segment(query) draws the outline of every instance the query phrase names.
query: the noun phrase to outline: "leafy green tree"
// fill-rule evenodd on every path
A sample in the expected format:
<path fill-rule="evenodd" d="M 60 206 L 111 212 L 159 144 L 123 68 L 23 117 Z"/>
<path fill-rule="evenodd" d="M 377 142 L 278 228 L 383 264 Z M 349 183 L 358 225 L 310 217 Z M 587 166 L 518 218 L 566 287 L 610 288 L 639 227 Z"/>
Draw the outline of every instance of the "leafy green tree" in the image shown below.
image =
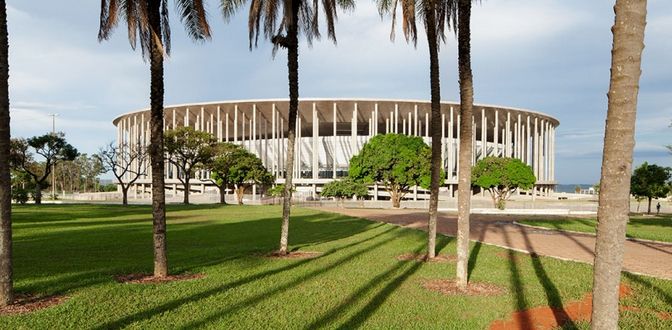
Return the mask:
<path fill-rule="evenodd" d="M 345 199 L 354 196 L 358 198 L 363 198 L 368 196 L 368 189 L 367 185 L 361 182 L 357 182 L 349 178 L 345 178 L 341 180 L 335 180 L 328 183 L 324 185 L 321 192 L 321 196 L 328 197 L 333 197 L 337 199 L 337 201 L 341 202 Z"/>
<path fill-rule="evenodd" d="M 439 188 L 445 182 L 441 178 L 442 162 L 441 157 L 442 153 L 441 100 L 439 62 L 439 44 L 447 39 L 444 32 L 450 23 L 456 26 L 457 6 L 457 0 L 376 0 L 380 14 L 390 14 L 393 20 L 392 25 L 391 39 L 394 39 L 396 11 L 399 6 L 403 23 L 402 28 L 407 42 L 412 41 L 417 47 L 417 39 L 416 16 L 422 21 L 428 45 L 429 57 L 429 67 L 431 110 L 431 166 L 430 170 L 431 176 L 428 226 L 428 251 L 427 258 L 431 259 L 435 257 L 436 230 Z"/>
<path fill-rule="evenodd" d="M 164 57 L 170 55 L 171 45 L 171 34 L 169 20 L 168 0 L 101 0 L 100 24 L 98 37 L 99 41 L 109 39 L 113 30 L 117 27 L 120 19 L 126 23 L 130 45 L 135 51 L 138 39 L 144 59 L 149 59 L 150 65 L 150 143 L 148 153 L 150 158 L 152 181 L 152 202 L 154 253 L 154 277 L 165 278 L 168 274 L 166 243 L 165 194 L 165 176 L 163 136 L 164 114 Z M 210 39 L 211 33 L 202 0 L 174 0 L 180 17 L 189 37 L 196 41 L 202 41 Z"/>
<path fill-rule="evenodd" d="M 651 214 L 651 207 L 652 199 L 657 198 L 665 198 L 671 192 L 670 180 L 672 176 L 672 168 L 659 166 L 654 164 L 649 164 L 645 162 L 633 171 L 634 172 L 631 178 L 631 194 L 636 197 L 640 197 L 648 199 L 648 204 L 647 213 Z"/>
<path fill-rule="evenodd" d="M 178 168 L 178 173 L 177 178 L 183 184 L 184 194 L 183 203 L 189 205 L 190 181 L 194 176 L 196 171 L 205 168 L 215 154 L 215 146 L 217 142 L 213 135 L 207 132 L 202 131 L 198 131 L 190 127 L 181 127 L 167 131 L 164 137 L 164 143 L 167 160 Z"/>
<path fill-rule="evenodd" d="M 509 198 L 518 188 L 525 189 L 532 188 L 536 180 L 532 168 L 518 159 L 514 158 L 487 157 L 478 161 L 474 166 L 472 172 L 472 180 L 473 184 L 489 191 L 495 207 L 499 209 L 504 209 L 506 202 Z"/>
<path fill-rule="evenodd" d="M 36 204 L 41 204 L 42 198 L 42 190 L 49 186 L 48 179 L 51 173 L 53 166 L 61 162 L 74 160 L 79 154 L 77 150 L 66 141 L 63 133 L 47 134 L 26 139 L 12 139 L 10 161 L 13 167 L 18 170 L 22 171 L 29 175 L 34 186 L 33 198 Z M 39 162 L 34 159 L 34 153 L 44 159 Z"/>
<path fill-rule="evenodd" d="M 369 184 L 379 184 L 384 186 L 390 194 L 393 207 L 398 208 L 402 199 L 412 186 L 420 186 L 426 189 L 430 187 L 430 164 L 431 150 L 420 137 L 397 134 L 376 135 L 364 145 L 360 153 L 352 157 L 349 166 L 349 175 L 353 180 Z M 441 172 L 441 178 L 445 180 L 445 173 Z"/>
<path fill-rule="evenodd" d="M 211 172 L 211 180 L 220 189 L 220 203 L 225 204 L 225 189 L 233 185 L 236 195 L 239 206 L 243 204 L 243 198 L 245 190 L 255 184 L 270 185 L 273 181 L 273 177 L 263 165 L 262 161 L 254 154 L 248 151 L 241 146 L 229 143 L 219 143 L 216 148 L 216 156 L 208 163 L 207 167 Z"/>
<path fill-rule="evenodd" d="M 263 165 L 262 161 L 254 154 L 242 148 L 236 155 L 236 162 L 229 169 L 228 177 L 230 181 L 234 186 L 239 206 L 243 204 L 243 199 L 244 193 L 247 189 L 256 184 L 264 186 L 272 184 L 273 180 L 273 176 Z"/>
<path fill-rule="evenodd" d="M 220 201 L 221 204 L 226 204 L 225 197 L 226 199 L 226 191 L 232 184 L 229 175 L 229 169 L 236 163 L 238 154 L 243 149 L 242 146 L 231 143 L 226 142 L 222 143 L 218 143 L 215 147 L 214 155 L 210 162 L 206 165 L 210 172 L 210 181 L 219 189 Z"/>
<path fill-rule="evenodd" d="M 287 49 L 287 57 L 289 98 L 286 166 L 287 172 L 285 178 L 287 189 L 283 195 L 283 208 L 281 228 L 280 243 L 278 254 L 285 256 L 288 252 L 288 237 L 293 181 L 293 174 L 291 170 L 294 166 L 295 135 L 296 120 L 298 112 L 299 96 L 299 34 L 303 34 L 310 46 L 314 38 L 320 38 L 318 14 L 320 1 L 296 0 L 280 2 L 251 0 L 248 18 L 250 48 L 257 45 L 260 33 L 273 43 L 273 54 L 280 48 Z M 354 0 L 322 0 L 322 6 L 329 39 L 336 42 L 335 25 L 337 18 L 337 8 L 348 10 L 353 9 L 355 5 Z M 245 5 L 245 0 L 221 0 L 221 8 L 225 20 L 229 20 L 241 6 Z"/>

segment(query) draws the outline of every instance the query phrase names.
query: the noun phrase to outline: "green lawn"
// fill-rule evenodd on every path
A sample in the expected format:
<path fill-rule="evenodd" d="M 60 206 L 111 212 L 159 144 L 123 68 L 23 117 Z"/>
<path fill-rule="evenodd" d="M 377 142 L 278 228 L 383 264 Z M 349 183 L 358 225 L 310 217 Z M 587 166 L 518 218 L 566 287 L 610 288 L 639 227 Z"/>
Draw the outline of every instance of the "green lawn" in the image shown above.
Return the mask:
<path fill-rule="evenodd" d="M 672 216 L 668 215 L 664 216 L 651 216 L 647 217 L 635 216 L 631 217 L 627 227 L 627 237 L 668 242 L 672 242 Z M 519 221 L 520 223 L 548 228 L 554 229 L 567 230 L 590 233 L 596 233 L 595 229 L 597 224 L 596 219 L 582 219 L 568 218 L 559 220 L 529 220 Z"/>
<path fill-rule="evenodd" d="M 581 298 L 591 290 L 591 266 L 543 257 L 539 258 L 480 244 L 473 245 L 470 260 L 471 280 L 493 283 L 507 289 L 507 294 L 489 297 L 447 296 L 425 290 L 421 284 L 428 279 L 454 277 L 454 263 L 425 263 L 413 261 L 398 261 L 395 257 L 403 253 L 423 251 L 426 239 L 424 232 L 305 209 L 295 209 L 290 228 L 290 242 L 293 249 L 324 252 L 319 258 L 302 260 L 278 260 L 261 257 L 278 246 L 280 208 L 272 206 L 169 206 L 168 219 L 169 265 L 172 273 L 204 273 L 203 279 L 157 285 L 117 284 L 111 277 L 116 274 L 151 271 L 152 263 L 150 208 L 145 206 L 47 205 L 14 207 L 15 275 L 17 290 L 47 295 L 62 294 L 70 297 L 64 304 L 30 314 L 0 317 L 0 328 L 6 329 L 213 328 L 364 328 L 485 329 L 493 320 L 507 318 L 512 311 L 542 305 L 560 306 L 564 303 Z M 624 312 L 621 325 L 626 328 L 669 328 L 672 323 L 659 319 L 653 311 L 672 312 L 672 282 L 628 275 L 624 279 L 636 292 L 624 304 L 643 308 L 638 312 Z M 455 240 L 442 236 L 438 241 L 442 254 L 455 254 Z"/>

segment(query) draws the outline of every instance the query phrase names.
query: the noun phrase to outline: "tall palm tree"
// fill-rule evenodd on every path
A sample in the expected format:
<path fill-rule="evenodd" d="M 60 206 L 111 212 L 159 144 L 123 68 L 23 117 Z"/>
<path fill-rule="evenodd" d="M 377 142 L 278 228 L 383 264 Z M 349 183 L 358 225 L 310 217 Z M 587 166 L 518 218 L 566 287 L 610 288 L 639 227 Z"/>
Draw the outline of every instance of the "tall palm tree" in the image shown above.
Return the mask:
<path fill-rule="evenodd" d="M 0 307 L 13 303 L 13 288 L 12 245 L 11 216 L 11 181 L 9 164 L 10 142 L 9 85 L 8 40 L 6 0 L 0 0 L 0 119 Z"/>
<path fill-rule="evenodd" d="M 456 12 L 456 4 L 454 0 L 377 0 L 380 15 L 388 14 L 392 15 L 392 26 L 391 39 L 394 39 L 394 31 L 396 19 L 396 8 L 401 4 L 402 23 L 402 29 L 407 42 L 412 41 L 415 47 L 417 42 L 416 13 L 419 13 L 424 24 L 428 44 L 430 61 L 431 124 L 432 141 L 430 197 L 429 208 L 428 235 L 428 246 L 427 259 L 434 258 L 436 253 L 436 230 L 439 188 L 441 184 L 441 169 L 442 165 L 441 152 L 442 145 L 441 110 L 439 67 L 439 60 L 438 55 L 440 42 L 445 42 L 445 30 L 452 22 L 454 29 Z"/>
<path fill-rule="evenodd" d="M 280 48 L 287 49 L 287 58 L 289 89 L 289 103 L 286 166 L 286 175 L 283 198 L 283 207 L 280 244 L 278 254 L 285 255 L 288 251 L 288 238 L 293 176 L 295 145 L 295 130 L 298 107 L 299 89 L 298 64 L 299 33 L 303 34 L 310 45 L 315 38 L 320 38 L 318 19 L 319 2 L 303 0 L 251 0 L 248 19 L 250 49 L 258 44 L 259 35 L 262 34 L 273 43 L 273 54 Z M 322 7 L 327 25 L 328 38 L 336 44 L 335 28 L 334 24 L 337 19 L 337 7 L 347 10 L 354 9 L 354 0 L 322 0 Z M 221 6 L 224 18 L 228 21 L 243 4 L 245 0 L 221 0 Z"/>
<path fill-rule="evenodd" d="M 154 262 L 154 277 L 167 277 L 168 271 L 166 252 L 166 229 L 165 206 L 163 127 L 163 107 L 164 91 L 163 68 L 164 56 L 170 55 L 170 44 L 171 38 L 167 0 L 101 0 L 100 28 L 98 37 L 99 41 L 106 40 L 110 37 L 112 30 L 118 25 L 120 15 L 127 25 L 129 42 L 135 51 L 138 38 L 144 59 L 149 58 L 150 62 L 151 81 L 150 96 L 151 109 L 150 129 L 151 133 L 149 151 L 151 165 Z M 189 36 L 196 41 L 202 41 L 210 38 L 210 30 L 202 0 L 175 0 L 180 16 Z"/>
<path fill-rule="evenodd" d="M 613 39 L 610 85 L 608 95 L 608 109 L 605 133 L 599 197 L 597 234 L 594 265 L 592 329 L 617 329 L 619 316 L 618 295 L 624 247 L 626 225 L 629 217 L 630 183 L 632 168 L 632 156 L 634 145 L 634 134 L 641 65 L 641 58 L 644 46 L 644 33 L 646 22 L 646 0 L 616 0 L 614 8 L 615 14 L 615 22 L 612 29 Z"/>
<path fill-rule="evenodd" d="M 472 137 L 473 133 L 472 121 L 473 111 L 473 77 L 471 68 L 470 23 L 472 0 L 458 0 L 458 59 L 460 94 L 460 114 L 461 118 L 458 163 L 458 218 L 456 279 L 458 287 L 463 290 L 467 288 L 468 274 L 468 263 L 470 226 L 471 182 Z"/>

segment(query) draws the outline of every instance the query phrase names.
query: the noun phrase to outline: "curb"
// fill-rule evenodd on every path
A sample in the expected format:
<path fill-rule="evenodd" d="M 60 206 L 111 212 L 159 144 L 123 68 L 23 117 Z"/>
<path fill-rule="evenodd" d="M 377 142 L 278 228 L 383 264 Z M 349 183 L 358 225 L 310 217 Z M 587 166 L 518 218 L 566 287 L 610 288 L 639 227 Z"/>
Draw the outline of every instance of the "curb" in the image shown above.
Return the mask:
<path fill-rule="evenodd" d="M 579 234 L 579 235 L 596 237 L 596 233 L 583 232 L 568 230 L 549 228 L 519 223 L 518 221 L 513 221 L 512 223 L 518 226 L 524 227 L 541 230 L 560 232 L 575 234 Z M 626 240 L 639 243 L 650 243 L 660 245 L 668 246 L 672 246 L 672 243 L 668 242 L 652 240 L 626 237 Z"/>

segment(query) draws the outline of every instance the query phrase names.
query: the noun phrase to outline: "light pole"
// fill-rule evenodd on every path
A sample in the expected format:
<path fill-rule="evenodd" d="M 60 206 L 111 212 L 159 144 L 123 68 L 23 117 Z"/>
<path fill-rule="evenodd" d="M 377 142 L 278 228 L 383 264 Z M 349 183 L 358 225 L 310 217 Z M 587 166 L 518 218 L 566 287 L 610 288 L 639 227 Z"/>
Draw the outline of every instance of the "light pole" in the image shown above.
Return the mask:
<path fill-rule="evenodd" d="M 52 164 L 52 200 L 56 201 L 55 186 L 56 188 L 55 173 L 55 165 Z M 56 135 L 55 126 L 55 118 L 59 115 L 56 113 L 47 115 L 52 117 L 52 134 L 55 138 Z"/>

